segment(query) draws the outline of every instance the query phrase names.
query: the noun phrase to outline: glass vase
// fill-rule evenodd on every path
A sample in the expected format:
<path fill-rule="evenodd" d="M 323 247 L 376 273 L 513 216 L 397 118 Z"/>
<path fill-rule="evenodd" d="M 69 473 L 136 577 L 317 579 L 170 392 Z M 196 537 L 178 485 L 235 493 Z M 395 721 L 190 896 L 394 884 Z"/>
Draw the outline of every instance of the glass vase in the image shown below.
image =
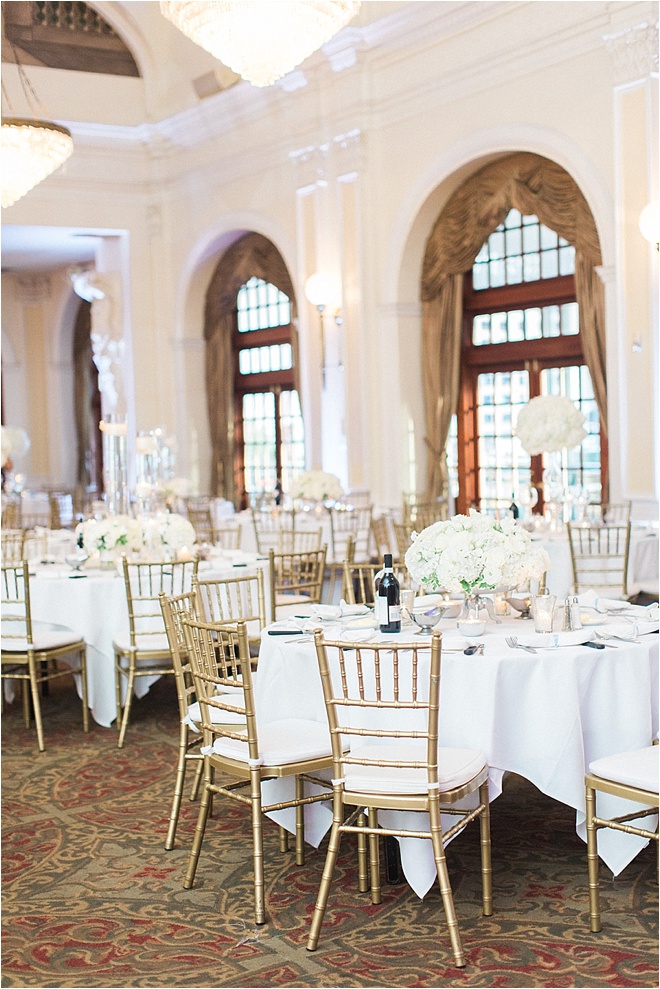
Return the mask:
<path fill-rule="evenodd" d="M 107 421 L 102 420 L 99 425 L 103 439 L 103 464 L 104 498 L 108 513 L 112 515 L 127 514 L 129 502 L 126 445 L 127 429 L 126 422 L 111 415 Z"/>

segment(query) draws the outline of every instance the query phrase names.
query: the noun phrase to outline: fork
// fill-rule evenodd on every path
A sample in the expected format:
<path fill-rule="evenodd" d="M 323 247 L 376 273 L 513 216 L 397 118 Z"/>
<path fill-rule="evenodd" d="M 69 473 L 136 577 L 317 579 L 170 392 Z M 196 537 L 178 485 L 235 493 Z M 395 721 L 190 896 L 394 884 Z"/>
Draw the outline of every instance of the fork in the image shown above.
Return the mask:
<path fill-rule="evenodd" d="M 532 647 L 519 643 L 516 636 L 506 636 L 505 639 L 507 645 L 511 648 L 516 648 L 524 650 L 533 654 L 536 654 L 537 650 L 533 647 Z"/>
<path fill-rule="evenodd" d="M 623 636 L 612 633 L 601 633 L 597 631 L 595 633 L 595 638 L 603 640 L 614 639 L 625 642 L 636 643 L 640 642 L 637 636 L 637 627 L 633 626 L 631 630 L 633 636 L 629 637 Z"/>

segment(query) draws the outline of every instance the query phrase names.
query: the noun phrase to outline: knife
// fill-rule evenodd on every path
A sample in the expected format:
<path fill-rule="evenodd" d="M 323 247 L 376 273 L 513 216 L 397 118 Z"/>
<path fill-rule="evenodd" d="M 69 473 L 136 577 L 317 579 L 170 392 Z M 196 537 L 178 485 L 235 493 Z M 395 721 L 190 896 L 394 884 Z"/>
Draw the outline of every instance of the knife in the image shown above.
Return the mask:
<path fill-rule="evenodd" d="M 268 630 L 268 634 L 272 636 L 281 635 L 301 635 L 305 633 L 300 629 L 278 629 L 274 630 Z"/>
<path fill-rule="evenodd" d="M 597 649 L 604 649 L 606 646 L 606 644 L 601 642 L 596 642 L 592 640 L 588 640 L 578 645 L 585 646 Z M 615 646 L 611 645 L 612 648 L 618 648 Z"/>

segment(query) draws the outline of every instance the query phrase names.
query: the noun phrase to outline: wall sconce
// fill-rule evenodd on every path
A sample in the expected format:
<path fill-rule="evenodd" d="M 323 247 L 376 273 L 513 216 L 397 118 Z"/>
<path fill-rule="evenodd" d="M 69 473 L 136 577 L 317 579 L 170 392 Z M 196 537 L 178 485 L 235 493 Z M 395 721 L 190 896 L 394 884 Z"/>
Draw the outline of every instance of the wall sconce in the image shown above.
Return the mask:
<path fill-rule="evenodd" d="M 646 205 L 642 211 L 639 218 L 639 229 L 645 239 L 656 246 L 656 250 L 660 250 L 660 202 L 657 200 Z"/>
<path fill-rule="evenodd" d="M 321 364 L 323 387 L 325 390 L 326 376 L 325 342 L 324 335 L 324 313 L 330 302 L 336 299 L 336 288 L 333 279 L 328 275 L 321 273 L 315 273 L 308 277 L 305 284 L 305 295 L 307 299 L 319 312 L 322 363 Z M 335 321 L 338 325 L 342 322 L 341 310 L 337 309 L 334 314 Z"/>

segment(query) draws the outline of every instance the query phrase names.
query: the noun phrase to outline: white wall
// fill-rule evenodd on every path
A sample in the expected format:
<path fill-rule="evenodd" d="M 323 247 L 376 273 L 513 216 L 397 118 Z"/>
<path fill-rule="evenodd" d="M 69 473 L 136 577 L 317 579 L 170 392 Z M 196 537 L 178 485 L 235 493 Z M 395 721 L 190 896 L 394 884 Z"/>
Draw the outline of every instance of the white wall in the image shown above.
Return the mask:
<path fill-rule="evenodd" d="M 67 167 L 4 213 L 4 222 L 124 229 L 129 253 L 128 293 L 136 430 L 162 425 L 179 436 L 180 461 L 204 489 L 208 475 L 208 433 L 204 395 L 202 330 L 204 294 L 220 249 L 242 230 L 259 230 L 275 243 L 288 264 L 298 300 L 304 413 L 308 427 L 310 466 L 326 465 L 343 473 L 349 486 L 370 488 L 376 503 L 396 505 L 414 481 L 423 488 L 425 472 L 421 384 L 419 281 L 425 240 L 444 202 L 462 178 L 497 153 L 527 149 L 555 159 L 576 179 L 592 208 L 601 240 L 606 284 L 612 497 L 658 498 L 657 305 L 657 260 L 634 228 L 640 205 L 657 195 L 657 137 L 654 132 L 657 79 L 648 30 L 626 31 L 656 16 L 653 3 L 464 4 L 460 22 L 452 4 L 413 4 L 405 22 L 399 8 L 379 34 L 360 34 L 354 65 L 336 73 L 322 55 L 312 59 L 304 87 L 288 92 L 237 87 L 147 127 L 73 128 L 77 148 Z M 323 400 L 323 414 L 337 419 L 330 431 L 317 428 L 321 411 L 317 312 L 304 301 L 303 282 L 317 268 L 335 275 L 342 286 L 343 323 L 335 341 L 344 362 L 342 386 Z M 29 394 L 29 379 L 5 368 L 5 393 Z M 641 331 L 648 360 L 641 375 L 632 336 Z M 146 105 L 160 107 L 164 82 L 158 100 L 144 96 Z M 70 119 L 86 119 L 80 109 Z"/>

